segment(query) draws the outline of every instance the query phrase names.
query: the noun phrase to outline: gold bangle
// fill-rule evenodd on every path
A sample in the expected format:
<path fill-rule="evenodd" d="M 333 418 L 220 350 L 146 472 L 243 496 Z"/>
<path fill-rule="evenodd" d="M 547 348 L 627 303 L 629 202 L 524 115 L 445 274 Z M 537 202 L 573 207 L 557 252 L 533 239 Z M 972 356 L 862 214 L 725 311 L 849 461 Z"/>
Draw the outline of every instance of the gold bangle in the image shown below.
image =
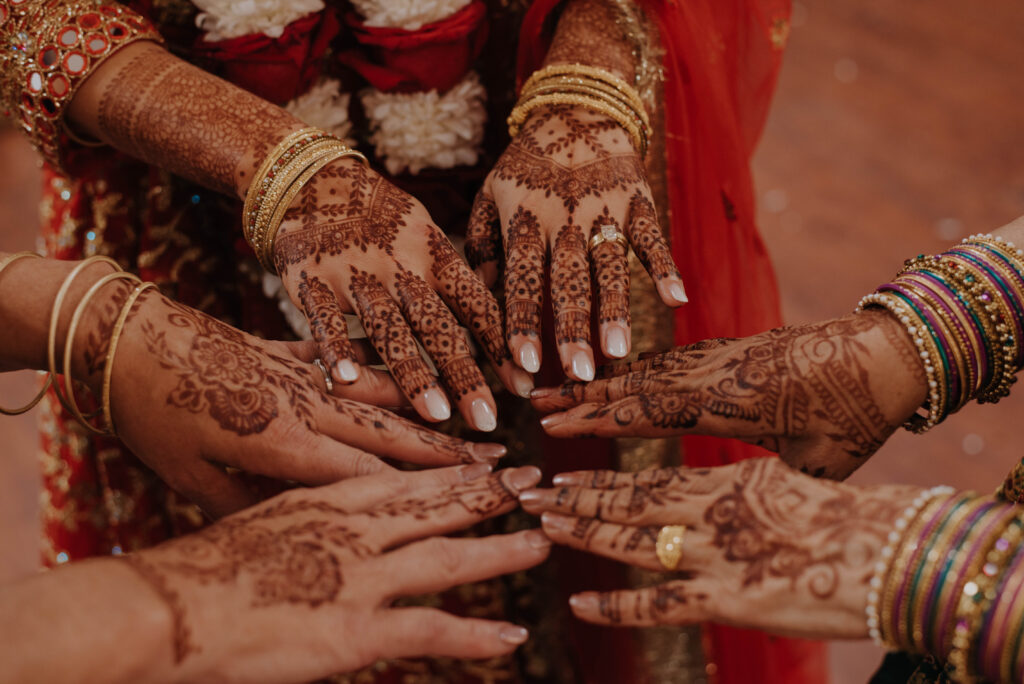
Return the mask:
<path fill-rule="evenodd" d="M 112 265 L 117 272 L 123 271 L 117 262 L 106 256 L 94 256 L 80 262 L 65 278 L 56 295 L 52 305 L 48 331 L 47 352 L 48 368 L 53 380 L 53 386 L 54 392 L 61 404 L 67 411 L 72 412 L 67 400 L 62 394 L 60 384 L 56 379 L 56 340 L 60 316 L 64 300 L 73 282 L 85 268 L 97 263 L 106 263 Z"/>
<path fill-rule="evenodd" d="M 585 88 L 599 92 L 604 96 L 611 98 L 620 103 L 634 114 L 638 121 L 642 122 L 646 130 L 650 134 L 650 122 L 648 114 L 642 102 L 619 89 L 610 85 L 606 82 L 579 74 L 562 74 L 538 79 L 528 87 L 524 87 L 520 95 L 520 100 L 526 99 L 531 93 L 543 88 L 558 87 Z"/>
<path fill-rule="evenodd" d="M 343 146 L 334 153 L 329 152 L 323 157 L 315 161 L 289 186 L 280 200 L 267 228 L 266 234 L 262 243 L 260 258 L 261 263 L 268 272 L 276 274 L 277 270 L 273 257 L 273 244 L 286 214 L 295 198 L 307 182 L 327 165 L 337 160 L 349 157 L 358 157 L 366 164 L 366 158 L 359 152 Z"/>
<path fill-rule="evenodd" d="M 621 112 L 609 106 L 606 102 L 576 94 L 561 94 L 559 95 L 542 95 L 534 97 L 517 105 L 508 119 L 510 137 L 515 137 L 518 133 L 520 125 L 526 121 L 530 113 L 536 108 L 547 105 L 564 105 L 581 106 L 613 119 L 628 132 L 633 141 L 635 147 L 643 158 L 646 154 L 646 145 L 639 127 Z"/>
<path fill-rule="evenodd" d="M 92 285 L 79 302 L 72 316 L 65 340 L 63 364 L 63 371 L 65 390 L 72 414 L 79 423 L 94 434 L 103 435 L 111 434 L 108 426 L 104 428 L 96 428 L 86 420 L 100 415 L 101 409 L 84 416 L 78 405 L 75 397 L 74 384 L 72 373 L 72 351 L 76 332 L 82 317 L 91 299 L 108 283 L 121 279 L 138 281 L 138 277 L 130 273 L 119 271 L 103 277 Z"/>
<path fill-rule="evenodd" d="M 623 78 L 608 70 L 594 66 L 575 63 L 550 64 L 534 72 L 523 85 L 521 90 L 525 90 L 535 82 L 552 76 L 565 75 L 580 75 L 604 82 L 623 93 L 623 95 L 638 103 L 641 109 L 643 108 L 643 101 L 637 90 L 628 84 Z"/>
<path fill-rule="evenodd" d="M 314 127 L 306 127 L 290 134 L 280 141 L 263 160 L 257 169 L 247 190 L 243 206 L 243 226 L 246 240 L 252 243 L 252 227 L 256 217 L 257 201 L 261 196 L 260 189 L 265 190 L 271 183 L 270 172 L 276 173 L 282 163 L 286 162 L 289 154 L 295 155 L 301 148 L 319 138 L 327 135 L 324 130 Z"/>
<path fill-rule="evenodd" d="M 140 282 L 129 295 L 113 327 L 109 338 L 107 355 L 105 359 L 103 381 L 101 396 L 101 405 L 105 424 L 110 433 L 116 436 L 116 429 L 113 419 L 110 399 L 113 363 L 121 334 L 134 305 L 139 298 L 149 288 L 157 289 L 156 284 L 151 282 Z"/>
<path fill-rule="evenodd" d="M 532 87 L 523 93 L 519 101 L 524 102 L 535 97 L 546 94 L 573 93 L 587 97 L 591 97 L 604 102 L 623 113 L 639 127 L 643 134 L 645 139 L 649 139 L 652 134 L 649 122 L 638 114 L 632 105 L 618 97 L 609 89 L 603 89 L 594 85 L 568 82 L 564 83 L 544 81 Z"/>
<path fill-rule="evenodd" d="M 53 376 L 47 373 L 47 377 L 41 389 L 35 397 L 28 403 L 16 409 L 7 409 L 0 406 L 0 414 L 4 415 L 13 416 L 24 414 L 36 406 L 43 398 L 53 382 Z M 22 251 L 5 257 L 0 263 L 0 273 L 2 273 L 8 266 L 17 261 L 24 258 L 43 258 L 39 254 L 29 251 Z"/>

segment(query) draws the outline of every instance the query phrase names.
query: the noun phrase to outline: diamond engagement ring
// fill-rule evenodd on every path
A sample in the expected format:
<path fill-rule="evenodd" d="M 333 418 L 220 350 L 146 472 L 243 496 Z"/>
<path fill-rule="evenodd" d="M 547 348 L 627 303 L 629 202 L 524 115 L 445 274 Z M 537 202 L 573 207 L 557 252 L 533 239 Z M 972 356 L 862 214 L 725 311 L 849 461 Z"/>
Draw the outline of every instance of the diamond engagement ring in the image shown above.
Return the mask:
<path fill-rule="evenodd" d="M 589 242 L 589 250 L 592 251 L 599 245 L 607 241 L 620 242 L 628 251 L 628 242 L 624 234 L 620 232 L 617 225 L 613 224 L 605 224 L 600 226 L 600 230 L 593 235 Z"/>

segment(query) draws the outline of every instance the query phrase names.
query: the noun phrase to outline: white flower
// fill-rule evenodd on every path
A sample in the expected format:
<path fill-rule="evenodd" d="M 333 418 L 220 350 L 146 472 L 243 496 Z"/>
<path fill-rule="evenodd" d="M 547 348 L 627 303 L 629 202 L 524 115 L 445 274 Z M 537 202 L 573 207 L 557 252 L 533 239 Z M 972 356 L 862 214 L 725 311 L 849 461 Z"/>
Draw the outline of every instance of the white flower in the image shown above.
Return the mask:
<path fill-rule="evenodd" d="M 205 40 L 214 42 L 261 32 L 271 38 L 277 38 L 281 36 L 288 24 L 309 14 L 321 11 L 325 6 L 323 0 L 192 0 L 201 11 L 196 18 L 196 25 L 206 32 Z"/>
<path fill-rule="evenodd" d="M 366 25 L 374 27 L 390 27 L 408 30 L 417 30 L 423 26 L 449 17 L 470 4 L 471 0 L 352 0 L 352 3 L 364 18 Z"/>
<path fill-rule="evenodd" d="M 362 101 L 372 132 L 370 139 L 391 175 L 407 170 L 414 174 L 427 167 L 443 168 L 475 164 L 483 138 L 486 116 L 485 103 L 486 93 L 475 72 L 469 72 L 461 82 L 442 95 L 435 90 L 419 93 L 384 93 L 372 90 L 362 96 Z"/>
<path fill-rule="evenodd" d="M 348 118 L 349 94 L 341 92 L 341 83 L 333 79 L 324 79 L 315 85 L 308 91 L 286 104 L 285 109 L 294 116 L 308 125 L 318 127 L 342 139 L 345 144 L 352 148 L 356 142 L 348 137 L 352 125 Z"/>

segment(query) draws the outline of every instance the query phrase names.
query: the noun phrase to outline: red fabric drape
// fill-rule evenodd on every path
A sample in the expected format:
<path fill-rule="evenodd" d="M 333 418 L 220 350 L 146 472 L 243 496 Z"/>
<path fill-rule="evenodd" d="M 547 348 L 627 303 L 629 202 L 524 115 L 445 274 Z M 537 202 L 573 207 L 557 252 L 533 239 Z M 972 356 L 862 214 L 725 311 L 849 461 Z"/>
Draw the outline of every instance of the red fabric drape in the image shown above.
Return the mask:
<path fill-rule="evenodd" d="M 755 201 L 749 161 L 764 124 L 779 69 L 788 26 L 790 0 L 643 0 L 641 4 L 659 27 L 664 48 L 667 174 L 673 253 L 685 281 L 690 303 L 677 310 L 675 337 L 679 345 L 710 337 L 750 335 L 781 324 L 778 291 L 769 256 L 756 228 Z M 708 654 L 717 667 L 717 681 L 722 684 L 827 682 L 827 661 L 822 643 L 772 637 L 760 632 L 713 625 L 708 631 Z M 560 0 L 535 0 L 524 22 L 518 59 L 519 83 L 541 64 L 547 48 L 546 21 Z M 683 441 L 688 466 L 714 466 L 769 454 L 739 441 L 687 436 Z"/>

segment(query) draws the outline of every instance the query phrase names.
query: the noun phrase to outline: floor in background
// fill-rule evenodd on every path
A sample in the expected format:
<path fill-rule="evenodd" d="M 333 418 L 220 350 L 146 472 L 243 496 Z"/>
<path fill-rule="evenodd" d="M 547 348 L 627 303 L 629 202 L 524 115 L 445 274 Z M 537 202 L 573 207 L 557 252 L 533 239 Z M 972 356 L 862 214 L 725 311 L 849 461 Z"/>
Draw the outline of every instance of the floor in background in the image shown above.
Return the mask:
<path fill-rule="evenodd" d="M 894 0 L 808 0 L 795 2 L 789 48 L 772 114 L 755 162 L 763 230 L 777 267 L 788 322 L 806 322 L 849 312 L 861 295 L 893 275 L 903 259 L 919 252 L 937 251 L 964 234 L 992 229 L 1024 213 L 1024 127 L 1020 123 L 1017 67 L 1024 59 L 1024 4 L 1008 0 L 972 3 L 950 0 L 911 3 Z M 1024 413 L 1024 391 L 994 407 L 971 406 L 926 437 L 897 434 L 853 479 L 860 483 L 897 481 L 926 485 L 948 482 L 982 491 L 992 490 L 1012 463 L 1022 455 L 1012 426 Z M 37 486 L 33 415 L 0 421 L 0 580 L 29 572 L 35 564 Z M 0 251 L 34 247 L 37 180 L 32 154 L 14 133 L 0 131 Z M 833 646 L 833 681 L 837 684 L 863 684 L 881 656 L 872 646 L 858 643 Z M 32 394 L 35 379 L 25 374 L 0 377 L 0 404 L 11 405 Z"/>

